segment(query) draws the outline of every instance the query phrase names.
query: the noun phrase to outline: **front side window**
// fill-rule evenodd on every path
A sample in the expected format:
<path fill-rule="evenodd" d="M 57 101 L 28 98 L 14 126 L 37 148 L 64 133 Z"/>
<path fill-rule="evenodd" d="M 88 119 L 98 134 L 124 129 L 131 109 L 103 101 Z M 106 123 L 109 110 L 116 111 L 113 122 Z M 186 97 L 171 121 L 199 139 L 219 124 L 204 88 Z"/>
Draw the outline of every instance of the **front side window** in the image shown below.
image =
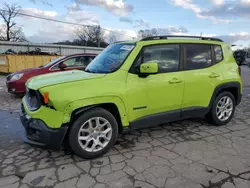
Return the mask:
<path fill-rule="evenodd" d="M 56 58 L 51 61 L 48 63 L 40 67 L 46 68 L 49 67 L 59 61 L 65 58 L 65 56 L 61 56 L 63 57 Z"/>
<path fill-rule="evenodd" d="M 159 45 L 147 46 L 143 49 L 141 54 L 137 59 L 131 70 L 131 72 L 135 73 L 138 71 L 140 64 L 153 62 L 158 64 L 159 72 L 160 73 L 174 72 L 179 70 L 180 58 L 180 45 L 176 44 L 168 44 L 164 45 Z"/>
<path fill-rule="evenodd" d="M 168 45 L 161 45 L 149 46 L 144 48 L 142 63 L 155 62 L 158 64 L 159 68 L 159 73 L 163 73 L 172 72 L 178 71 L 179 67 L 179 63 L 180 57 L 179 53 L 180 49 L 180 45 L 176 44 L 170 44 Z"/>
<path fill-rule="evenodd" d="M 211 47 L 210 45 L 202 44 L 185 44 L 184 46 L 185 60 L 184 58 L 185 69 L 188 70 L 201 69 L 206 68 L 212 65 L 212 58 L 211 51 Z"/>
<path fill-rule="evenodd" d="M 223 54 L 221 46 L 217 45 L 215 45 L 214 48 L 215 53 L 215 57 L 216 61 L 215 62 L 217 63 L 223 60 Z"/>
<path fill-rule="evenodd" d="M 85 70 L 86 72 L 97 73 L 110 73 L 115 71 L 119 69 L 126 59 L 135 46 L 135 44 L 111 44 L 100 53 L 86 68 Z"/>
<path fill-rule="evenodd" d="M 92 59 L 87 56 L 76 56 L 78 57 L 73 57 L 66 60 L 61 63 L 65 64 L 68 68 L 79 67 L 86 67 Z M 59 68 L 59 64 L 57 64 L 57 65 L 53 67 L 53 69 L 57 69 Z"/>
<path fill-rule="evenodd" d="M 82 66 L 81 59 L 81 57 L 73 57 L 75 58 L 71 58 L 63 62 L 66 66 L 67 64 L 67 67 L 75 67 Z"/>

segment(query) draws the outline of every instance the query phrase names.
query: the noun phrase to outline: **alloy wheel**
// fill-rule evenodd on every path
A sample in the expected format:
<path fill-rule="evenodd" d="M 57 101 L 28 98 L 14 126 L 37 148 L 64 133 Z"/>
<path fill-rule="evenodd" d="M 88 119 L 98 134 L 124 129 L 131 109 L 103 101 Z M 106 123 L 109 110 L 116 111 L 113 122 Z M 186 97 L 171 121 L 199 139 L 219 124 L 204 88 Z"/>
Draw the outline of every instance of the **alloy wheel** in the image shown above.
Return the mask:
<path fill-rule="evenodd" d="M 82 149 L 88 152 L 96 152 L 101 150 L 107 146 L 111 139 L 112 135 L 112 127 L 109 121 L 106 119 L 102 117 L 95 117 L 86 121 L 80 128 L 78 134 L 78 141 Z"/>

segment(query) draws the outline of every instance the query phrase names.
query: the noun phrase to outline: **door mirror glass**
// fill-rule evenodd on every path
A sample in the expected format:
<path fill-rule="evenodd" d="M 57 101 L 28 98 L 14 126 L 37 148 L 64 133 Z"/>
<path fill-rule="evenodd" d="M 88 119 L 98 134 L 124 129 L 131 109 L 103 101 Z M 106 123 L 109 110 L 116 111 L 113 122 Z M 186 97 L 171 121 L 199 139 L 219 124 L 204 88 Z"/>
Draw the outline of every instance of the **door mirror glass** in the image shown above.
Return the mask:
<path fill-rule="evenodd" d="M 147 62 L 149 63 L 144 63 L 140 65 L 140 73 L 147 74 L 157 74 L 158 72 L 158 64 L 155 62 Z"/>
<path fill-rule="evenodd" d="M 63 70 L 67 68 L 67 65 L 63 63 L 60 63 L 59 66 L 60 69 Z"/>

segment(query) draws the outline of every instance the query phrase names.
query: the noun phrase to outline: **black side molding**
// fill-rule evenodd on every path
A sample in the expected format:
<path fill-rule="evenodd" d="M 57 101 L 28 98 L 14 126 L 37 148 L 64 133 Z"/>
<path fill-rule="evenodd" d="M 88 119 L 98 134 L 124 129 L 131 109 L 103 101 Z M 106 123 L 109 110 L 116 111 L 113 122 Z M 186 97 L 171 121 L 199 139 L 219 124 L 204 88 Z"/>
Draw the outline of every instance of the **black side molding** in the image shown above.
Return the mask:
<path fill-rule="evenodd" d="M 192 107 L 188 108 L 185 108 L 181 110 L 181 118 L 183 119 L 197 117 L 197 118 L 199 117 L 203 117 L 209 112 L 209 108 L 207 107 Z"/>
<path fill-rule="evenodd" d="M 150 127 L 166 123 L 178 120 L 180 119 L 181 111 L 182 110 L 174 110 L 172 111 L 164 112 L 155 114 L 142 117 L 130 123 L 130 129 L 134 130 L 135 129 L 147 128 Z"/>
<path fill-rule="evenodd" d="M 209 108 L 207 107 L 189 107 L 191 108 L 187 108 L 180 110 L 176 110 L 165 112 L 155 114 L 142 117 L 138 119 L 131 122 L 130 121 L 130 125 L 126 127 L 123 127 L 123 132 L 127 132 L 131 130 L 135 130 L 145 128 L 147 128 L 163 124 L 179 120 L 195 117 L 203 117 L 209 112 Z"/>

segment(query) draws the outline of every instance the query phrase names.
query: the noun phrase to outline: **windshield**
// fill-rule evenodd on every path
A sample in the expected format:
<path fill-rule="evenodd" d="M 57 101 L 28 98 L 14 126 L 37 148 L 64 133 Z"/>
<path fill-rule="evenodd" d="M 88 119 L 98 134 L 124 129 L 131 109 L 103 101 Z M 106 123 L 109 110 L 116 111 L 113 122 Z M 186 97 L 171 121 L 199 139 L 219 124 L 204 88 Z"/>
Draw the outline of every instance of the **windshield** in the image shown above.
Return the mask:
<path fill-rule="evenodd" d="M 64 58 L 65 58 L 65 56 L 61 56 L 63 57 L 56 58 L 51 61 L 48 63 L 44 65 L 40 66 L 41 67 L 47 68 L 48 67 L 52 65 L 58 61 Z"/>
<path fill-rule="evenodd" d="M 110 45 L 105 49 L 88 65 L 85 70 L 86 72 L 97 73 L 110 73 L 115 71 L 119 69 L 124 62 L 127 57 L 134 47 L 136 45 L 132 44 L 113 44 L 111 45 Z"/>

